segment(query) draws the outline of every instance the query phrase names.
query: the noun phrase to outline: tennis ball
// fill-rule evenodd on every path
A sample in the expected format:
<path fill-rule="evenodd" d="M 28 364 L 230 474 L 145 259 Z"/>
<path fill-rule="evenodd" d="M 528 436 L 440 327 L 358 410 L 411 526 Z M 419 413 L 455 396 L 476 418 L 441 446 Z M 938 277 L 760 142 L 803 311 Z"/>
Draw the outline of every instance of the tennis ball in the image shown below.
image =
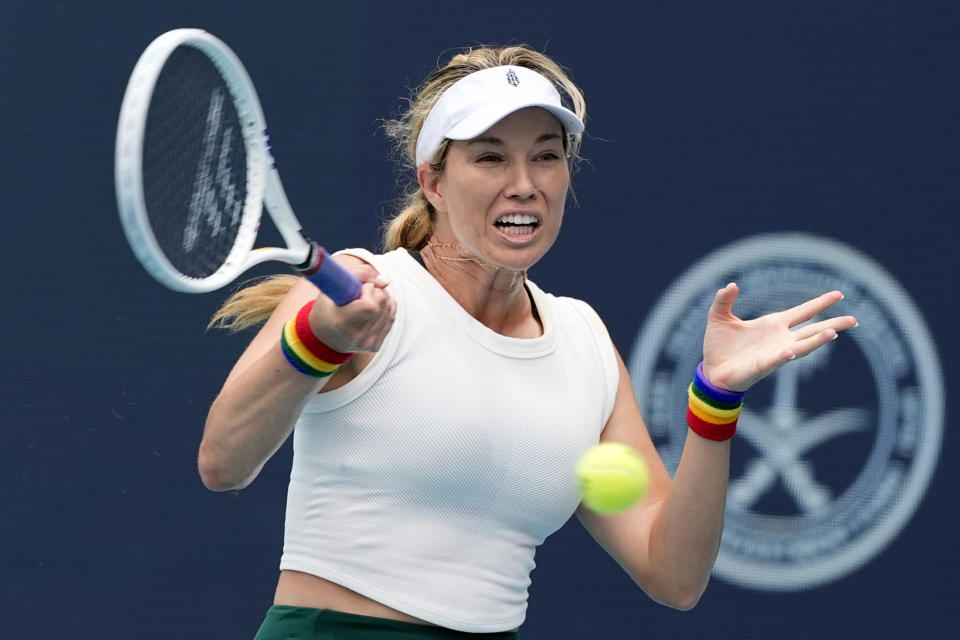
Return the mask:
<path fill-rule="evenodd" d="M 646 463 L 640 454 L 632 448 L 620 443 L 609 442 L 596 445 L 587 450 L 580 459 L 576 467 L 576 474 L 584 505 L 599 514 L 612 514 L 625 510 L 641 499 L 648 489 L 649 475 Z"/>

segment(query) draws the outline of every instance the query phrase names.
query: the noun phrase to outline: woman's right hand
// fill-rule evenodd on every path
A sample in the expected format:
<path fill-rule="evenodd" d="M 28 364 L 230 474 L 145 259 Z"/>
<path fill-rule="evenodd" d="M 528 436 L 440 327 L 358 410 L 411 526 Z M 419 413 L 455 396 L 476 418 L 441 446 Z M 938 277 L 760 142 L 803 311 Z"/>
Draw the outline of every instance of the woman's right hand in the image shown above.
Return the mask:
<path fill-rule="evenodd" d="M 325 294 L 320 291 L 309 317 L 311 329 L 317 338 L 332 349 L 343 353 L 366 352 L 377 352 L 393 324 L 396 310 L 396 302 L 386 289 L 389 283 L 369 264 L 351 256 L 337 256 L 337 260 L 349 271 L 363 283 L 360 297 L 343 306 L 338 306 Z"/>

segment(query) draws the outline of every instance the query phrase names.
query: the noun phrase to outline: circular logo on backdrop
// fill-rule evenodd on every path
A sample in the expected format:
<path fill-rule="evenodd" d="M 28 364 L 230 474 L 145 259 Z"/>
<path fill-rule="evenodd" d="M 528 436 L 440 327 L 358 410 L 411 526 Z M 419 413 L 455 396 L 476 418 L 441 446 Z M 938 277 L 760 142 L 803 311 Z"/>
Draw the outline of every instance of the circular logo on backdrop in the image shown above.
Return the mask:
<path fill-rule="evenodd" d="M 829 315 L 856 315 L 860 324 L 809 356 L 789 363 L 749 390 L 733 444 L 725 528 L 714 574 L 727 581 L 748 588 L 785 591 L 811 588 L 839 579 L 872 560 L 898 535 L 918 507 L 934 471 L 941 446 L 944 412 L 944 395 L 939 361 L 926 324 L 908 295 L 879 264 L 844 243 L 803 234 L 787 233 L 755 236 L 720 248 L 693 266 L 664 293 L 639 334 L 628 364 L 649 431 L 671 474 L 676 470 L 686 435 L 686 389 L 700 360 L 707 313 L 717 289 L 734 280 L 741 290 L 733 312 L 744 319 L 791 307 L 834 288 L 842 291 L 846 298 L 825 313 Z"/>

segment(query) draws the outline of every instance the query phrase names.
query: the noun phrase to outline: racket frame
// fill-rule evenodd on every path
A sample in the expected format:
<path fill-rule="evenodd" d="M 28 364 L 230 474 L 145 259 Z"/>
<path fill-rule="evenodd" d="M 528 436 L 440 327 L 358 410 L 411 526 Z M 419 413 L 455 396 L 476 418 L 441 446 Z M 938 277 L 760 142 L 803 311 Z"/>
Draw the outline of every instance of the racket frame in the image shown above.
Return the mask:
<path fill-rule="evenodd" d="M 327 254 L 322 248 L 304 235 L 283 188 L 270 148 L 266 121 L 254 85 L 240 60 L 224 42 L 200 29 L 183 28 L 166 32 L 154 40 L 141 55 L 131 75 L 122 103 L 118 125 L 115 152 L 115 187 L 121 221 L 127 239 L 139 261 L 154 278 L 173 290 L 191 293 L 203 293 L 221 288 L 255 265 L 271 260 L 284 262 L 308 273 L 317 271 Z M 165 256 L 152 230 L 145 201 L 142 169 L 144 136 L 153 92 L 163 67 L 172 53 L 180 46 L 191 46 L 203 52 L 219 71 L 230 93 L 239 117 L 246 154 L 246 197 L 234 245 L 221 266 L 213 273 L 203 278 L 191 277 L 180 272 Z M 264 205 L 287 246 L 254 248 Z"/>

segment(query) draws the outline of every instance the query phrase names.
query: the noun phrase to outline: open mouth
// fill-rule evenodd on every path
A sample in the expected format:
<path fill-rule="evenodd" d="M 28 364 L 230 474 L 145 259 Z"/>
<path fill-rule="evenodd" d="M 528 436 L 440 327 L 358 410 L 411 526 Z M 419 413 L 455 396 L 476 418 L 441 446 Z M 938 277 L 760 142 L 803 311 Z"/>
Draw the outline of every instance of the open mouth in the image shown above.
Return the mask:
<path fill-rule="evenodd" d="M 540 221 L 536 216 L 528 214 L 507 214 L 497 219 L 494 224 L 502 232 L 507 235 L 514 235 L 518 236 L 532 234 L 539 225 Z"/>

